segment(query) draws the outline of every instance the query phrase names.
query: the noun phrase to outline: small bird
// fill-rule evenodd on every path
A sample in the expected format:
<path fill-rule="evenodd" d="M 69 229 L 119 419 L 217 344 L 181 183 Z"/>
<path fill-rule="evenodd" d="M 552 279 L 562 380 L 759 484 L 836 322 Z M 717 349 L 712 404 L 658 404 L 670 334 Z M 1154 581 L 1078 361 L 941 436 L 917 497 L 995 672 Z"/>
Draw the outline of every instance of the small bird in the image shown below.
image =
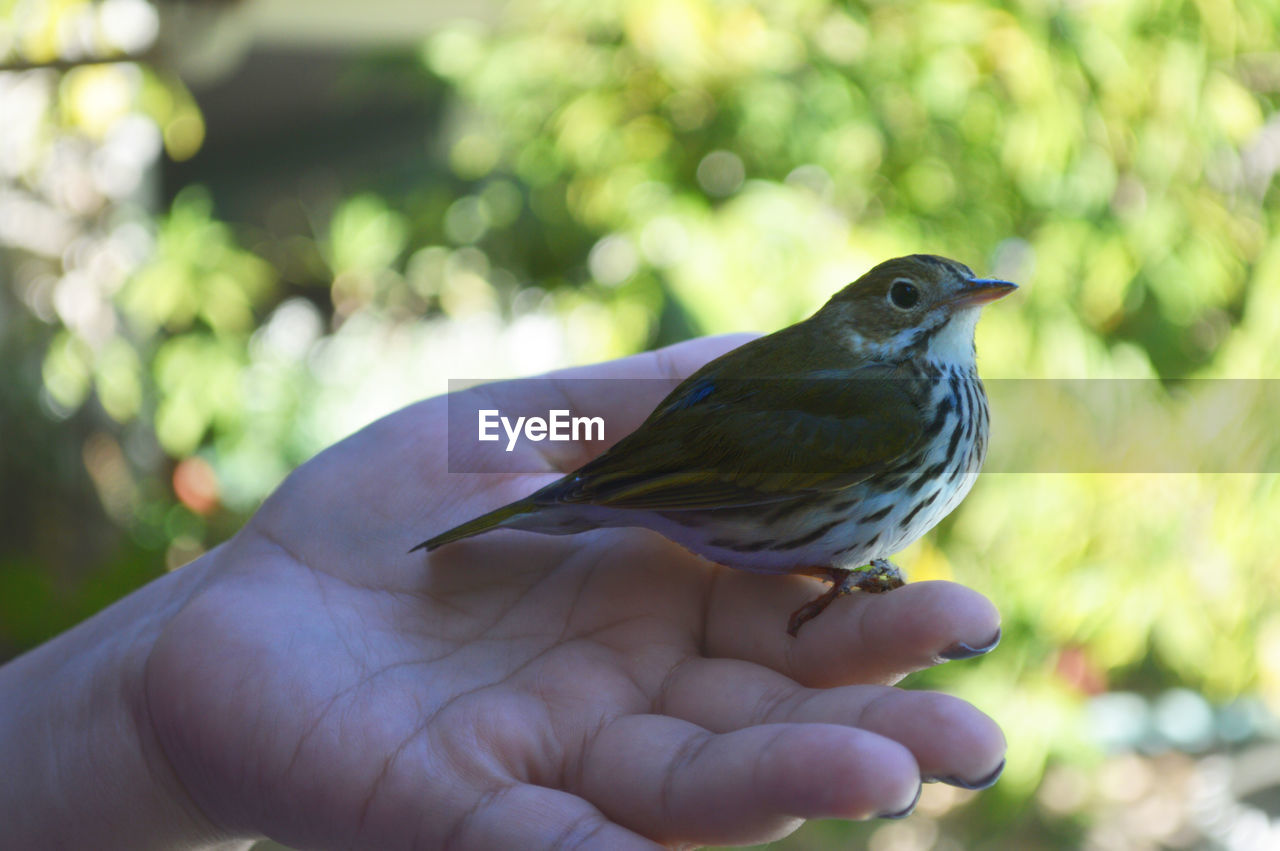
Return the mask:
<path fill-rule="evenodd" d="M 414 548 L 429 550 L 500 527 L 559 535 L 606 527 L 648 527 L 712 562 L 753 572 L 815 576 L 832 582 L 829 591 L 792 613 L 787 630 L 792 635 L 839 597 L 855 590 L 883 592 L 903 585 L 902 573 L 886 558 L 913 542 L 951 512 L 971 489 L 985 457 L 989 424 L 986 396 L 976 370 L 974 330 L 982 306 L 1018 288 L 1008 281 L 979 278 L 965 265 L 939 256 L 919 254 L 884 261 L 833 296 L 816 314 L 796 324 L 750 342 L 706 364 L 676 387 L 637 429 L 595 459 L 531 495 L 437 535 Z"/>

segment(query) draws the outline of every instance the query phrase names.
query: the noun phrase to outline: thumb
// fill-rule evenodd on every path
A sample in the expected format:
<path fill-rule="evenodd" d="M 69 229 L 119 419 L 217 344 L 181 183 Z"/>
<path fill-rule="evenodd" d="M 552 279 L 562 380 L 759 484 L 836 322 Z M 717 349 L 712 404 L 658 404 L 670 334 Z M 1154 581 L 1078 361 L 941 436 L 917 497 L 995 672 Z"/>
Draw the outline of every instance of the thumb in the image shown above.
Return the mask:
<path fill-rule="evenodd" d="M 634 430 L 678 383 L 709 361 L 753 339 L 754 335 L 734 334 L 692 340 L 613 361 L 556 371 L 542 376 L 498 382 L 451 394 L 448 398 L 451 460 L 465 459 L 476 467 L 469 472 L 566 472 L 581 465 Z M 482 411 L 488 437 L 480 441 Z M 558 425 L 554 437 L 551 421 L 553 417 Z M 530 467 L 518 471 L 512 464 Z"/>

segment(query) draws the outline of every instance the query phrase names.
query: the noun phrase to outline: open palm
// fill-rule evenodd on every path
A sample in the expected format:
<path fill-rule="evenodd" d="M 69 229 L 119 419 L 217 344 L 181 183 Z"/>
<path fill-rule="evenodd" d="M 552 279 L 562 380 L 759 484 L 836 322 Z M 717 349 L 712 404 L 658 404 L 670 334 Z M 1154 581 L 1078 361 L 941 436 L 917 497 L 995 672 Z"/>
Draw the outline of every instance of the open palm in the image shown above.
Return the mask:
<path fill-rule="evenodd" d="M 211 554 L 208 578 L 169 623 L 147 665 L 147 706 L 169 763 L 196 805 L 226 836 L 265 836 L 305 848 L 618 848 L 759 842 L 787 834 L 807 818 L 884 816 L 910 808 L 922 778 L 978 783 L 1002 762 L 1004 739 L 991 720 L 955 697 L 890 687 L 905 673 L 992 642 L 998 615 L 983 597 L 951 583 L 919 583 L 877 597 L 846 597 L 792 640 L 784 631 L 788 614 L 820 588 L 813 580 L 749 575 L 712 565 L 647 531 L 607 529 L 564 538 L 501 531 L 426 554 L 405 552 L 422 538 L 530 492 L 582 457 L 537 457 L 547 475 L 463 476 L 446 473 L 445 399 L 432 399 L 389 416 L 321 454 L 294 473 L 235 538 Z M 709 339 L 573 373 L 580 376 L 678 379 L 741 339 Z M 610 424 L 637 424 L 655 402 L 620 381 Z M 532 458 L 513 453 L 513 469 L 528 469 Z M 572 407 L 564 398 L 548 398 L 545 407 Z M 499 383 L 487 391 L 500 402 L 507 388 Z"/>

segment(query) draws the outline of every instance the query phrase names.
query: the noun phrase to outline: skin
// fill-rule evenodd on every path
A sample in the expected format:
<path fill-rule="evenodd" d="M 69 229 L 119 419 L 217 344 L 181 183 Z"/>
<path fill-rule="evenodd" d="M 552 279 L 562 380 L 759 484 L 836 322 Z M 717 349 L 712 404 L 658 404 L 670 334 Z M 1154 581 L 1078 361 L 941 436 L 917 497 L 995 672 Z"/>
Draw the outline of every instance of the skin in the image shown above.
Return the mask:
<path fill-rule="evenodd" d="M 999 628 L 995 608 L 977 593 L 947 582 L 916 583 L 876 597 L 845 597 L 794 640 L 780 626 L 819 586 L 811 578 L 758 576 L 714 566 L 647 531 L 613 529 L 558 539 L 504 530 L 430 554 L 405 555 L 423 528 L 442 528 L 518 496 L 584 461 L 581 446 L 538 443 L 545 455 L 512 459 L 517 470 L 541 459 L 546 475 L 448 476 L 443 439 L 447 404 L 443 398 L 421 402 L 370 426 L 298 468 L 233 540 L 0 669 L 0 764 L 25 768 L 0 774 L 0 817 L 9 847 L 240 847 L 262 835 L 306 848 L 632 848 L 762 842 L 789 834 L 808 818 L 860 818 L 907 808 L 925 775 L 975 781 L 1002 760 L 1005 740 L 991 719 L 958 698 L 890 686 L 956 644 L 985 645 Z M 564 375 L 678 379 L 745 338 L 708 339 Z M 653 403 L 621 381 L 610 419 L 621 430 L 639 423 Z M 490 390 L 500 406 L 511 385 Z"/>

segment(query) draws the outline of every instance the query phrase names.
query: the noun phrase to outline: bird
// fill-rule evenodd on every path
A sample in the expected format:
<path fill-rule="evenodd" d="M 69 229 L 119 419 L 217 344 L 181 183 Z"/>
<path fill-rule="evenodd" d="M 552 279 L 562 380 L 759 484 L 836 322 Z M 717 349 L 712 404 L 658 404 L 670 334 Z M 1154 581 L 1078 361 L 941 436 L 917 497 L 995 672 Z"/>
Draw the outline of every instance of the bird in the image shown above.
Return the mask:
<path fill-rule="evenodd" d="M 413 548 L 430 550 L 499 528 L 562 535 L 609 527 L 646 527 L 716 564 L 759 573 L 805 575 L 831 582 L 829 589 L 791 614 L 786 630 L 793 636 L 837 599 L 856 590 L 879 594 L 904 585 L 903 573 L 888 559 L 947 517 L 970 491 L 986 456 L 990 420 L 986 395 L 976 368 L 975 328 L 982 306 L 1018 289 L 1011 281 L 979 277 L 966 265 L 937 255 L 915 254 L 884 261 L 838 292 L 810 318 L 747 343 L 702 366 L 670 392 L 635 430 L 583 466 L 525 497 L 434 536 Z"/>

